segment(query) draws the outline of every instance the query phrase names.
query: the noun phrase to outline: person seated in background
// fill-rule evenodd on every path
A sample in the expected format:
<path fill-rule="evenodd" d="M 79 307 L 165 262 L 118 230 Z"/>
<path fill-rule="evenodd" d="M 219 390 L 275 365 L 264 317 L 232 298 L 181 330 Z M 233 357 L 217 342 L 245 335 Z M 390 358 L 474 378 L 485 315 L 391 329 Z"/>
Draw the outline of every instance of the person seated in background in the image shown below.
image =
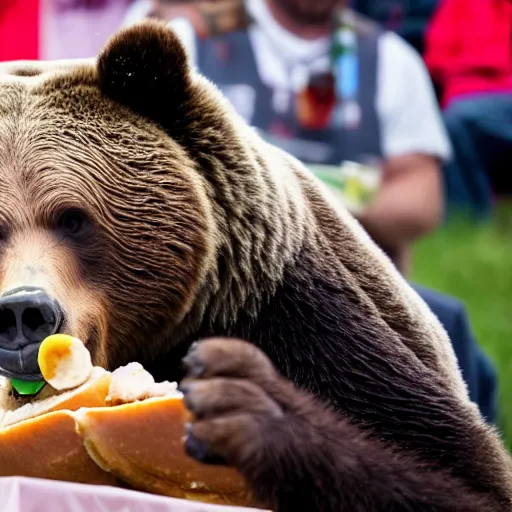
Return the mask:
<path fill-rule="evenodd" d="M 498 378 L 496 370 L 492 362 L 480 347 L 471 328 L 467 312 L 463 303 L 457 299 L 413 283 L 412 286 L 423 299 L 437 317 L 446 330 L 452 342 L 462 375 L 467 385 L 470 399 L 477 404 L 483 416 L 491 423 L 496 423 L 498 419 Z"/>
<path fill-rule="evenodd" d="M 442 91 L 442 102 L 445 122 L 452 142 L 454 158 L 447 167 L 447 194 L 449 202 L 456 208 L 464 208 L 477 216 L 485 218 L 491 216 L 494 194 L 508 195 L 512 193 L 512 181 L 508 167 L 512 151 L 512 3 L 508 0 L 441 0 L 428 29 L 426 39 L 425 61 L 434 80 Z"/>
<path fill-rule="evenodd" d="M 450 156 L 450 147 L 427 71 L 419 55 L 400 37 L 355 14 L 337 0 L 249 0 L 245 4 L 250 22 L 246 27 L 213 37 L 198 37 L 191 23 L 187 28 L 182 18 L 174 22 L 200 72 L 215 83 L 249 123 L 259 129 L 264 138 L 281 147 L 311 167 L 332 170 L 332 179 L 347 161 L 379 166 L 379 187 L 373 200 L 364 208 L 354 212 L 368 232 L 403 272 L 407 272 L 411 244 L 437 227 L 443 216 L 441 164 Z M 176 18 L 180 2 L 161 0 L 157 2 L 159 16 Z"/>
<path fill-rule="evenodd" d="M 383 31 L 375 24 L 351 15 L 337 0 L 250 0 L 244 4 L 236 0 L 225 0 L 214 5 L 202 2 L 196 4 L 159 0 L 153 14 L 168 20 L 183 41 L 197 70 L 217 85 L 249 124 L 258 128 L 263 137 L 318 170 L 318 164 L 339 169 L 344 161 L 362 162 L 369 157 L 382 161 L 380 186 L 373 201 L 356 215 L 372 237 L 392 258 L 401 270 L 405 270 L 403 256 L 413 241 L 435 229 L 442 215 L 441 165 L 450 155 L 450 148 L 428 74 L 419 55 L 395 34 Z M 460 301 L 429 289 L 412 285 L 438 317 L 450 336 L 472 399 L 491 423 L 496 419 L 496 375 L 492 364 L 480 349 L 471 332 L 466 312 Z M 336 51 L 336 46 L 341 53 L 331 58 L 331 50 Z M 345 78 L 341 79 L 337 72 L 340 68 Z M 208 16 L 202 18 L 206 8 Z"/>

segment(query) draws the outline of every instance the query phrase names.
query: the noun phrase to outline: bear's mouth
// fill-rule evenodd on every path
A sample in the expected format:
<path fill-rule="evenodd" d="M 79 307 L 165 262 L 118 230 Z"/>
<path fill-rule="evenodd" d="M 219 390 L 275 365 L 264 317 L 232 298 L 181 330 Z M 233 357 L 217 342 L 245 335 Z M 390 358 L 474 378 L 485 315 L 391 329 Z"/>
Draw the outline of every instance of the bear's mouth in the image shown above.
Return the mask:
<path fill-rule="evenodd" d="M 7 378 L 16 379 L 27 381 L 43 381 L 38 364 L 38 353 L 41 342 L 30 344 L 18 349 L 12 350 L 0 348 L 0 374 Z"/>

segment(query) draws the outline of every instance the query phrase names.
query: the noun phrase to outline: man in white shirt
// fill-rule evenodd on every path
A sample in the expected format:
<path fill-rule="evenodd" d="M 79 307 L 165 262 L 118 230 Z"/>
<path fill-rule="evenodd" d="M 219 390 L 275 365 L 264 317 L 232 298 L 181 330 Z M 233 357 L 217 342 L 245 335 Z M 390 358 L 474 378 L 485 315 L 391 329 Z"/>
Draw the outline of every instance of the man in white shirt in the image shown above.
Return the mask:
<path fill-rule="evenodd" d="M 362 140 L 379 139 L 379 150 L 367 146 L 358 154 L 339 150 L 343 139 L 349 139 L 349 131 L 339 135 L 337 149 L 332 134 L 322 139 L 322 130 L 286 125 L 286 119 L 294 109 L 294 104 L 313 76 L 328 72 L 333 66 L 331 51 L 334 31 L 338 27 L 333 23 L 334 12 L 340 8 L 339 0 L 246 0 L 246 8 L 253 22 L 246 31 L 257 75 L 245 68 L 243 74 L 233 79 L 232 73 L 249 56 L 227 57 L 232 62 L 213 62 L 216 53 L 222 53 L 223 36 L 208 41 L 198 38 L 191 23 L 183 18 L 172 20 L 171 25 L 179 33 L 199 71 L 216 83 L 247 122 L 261 129 L 266 137 L 307 164 L 340 166 L 342 161 L 379 162 L 382 173 L 378 193 L 364 210 L 357 212 L 357 216 L 369 233 L 403 271 L 407 270 L 408 251 L 412 242 L 435 228 L 443 216 L 443 202 L 441 165 L 450 155 L 450 147 L 427 71 L 419 55 L 403 40 L 393 32 L 380 31 L 376 36 L 376 52 L 374 65 L 375 83 L 371 105 L 368 109 L 367 125 L 374 124 L 373 132 L 352 130 L 349 147 Z M 264 126 L 259 113 L 264 110 L 258 100 L 258 94 L 269 97 L 275 118 L 272 127 Z M 371 69 L 362 62 L 358 62 L 361 88 L 370 80 Z M 363 28 L 358 35 L 364 47 L 366 35 Z M 160 0 L 161 12 L 165 12 L 166 4 L 177 4 Z M 232 41 L 236 49 L 245 44 L 238 39 Z M 264 88 L 254 84 L 255 80 L 260 81 Z M 284 123 L 278 123 L 279 118 L 285 119 Z"/>

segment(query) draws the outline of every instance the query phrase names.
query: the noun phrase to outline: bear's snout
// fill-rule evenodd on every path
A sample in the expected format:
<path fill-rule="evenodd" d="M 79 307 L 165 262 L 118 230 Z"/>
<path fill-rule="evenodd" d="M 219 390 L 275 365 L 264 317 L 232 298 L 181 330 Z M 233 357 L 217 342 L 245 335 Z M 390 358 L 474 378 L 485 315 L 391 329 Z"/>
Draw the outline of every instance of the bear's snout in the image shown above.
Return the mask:
<path fill-rule="evenodd" d="M 31 377 L 36 378 L 40 375 L 37 359 L 39 344 L 48 336 L 57 332 L 62 324 L 63 318 L 62 309 L 56 300 L 52 299 L 42 288 L 24 287 L 9 291 L 0 297 L 0 373 L 10 377 L 24 378 Z"/>

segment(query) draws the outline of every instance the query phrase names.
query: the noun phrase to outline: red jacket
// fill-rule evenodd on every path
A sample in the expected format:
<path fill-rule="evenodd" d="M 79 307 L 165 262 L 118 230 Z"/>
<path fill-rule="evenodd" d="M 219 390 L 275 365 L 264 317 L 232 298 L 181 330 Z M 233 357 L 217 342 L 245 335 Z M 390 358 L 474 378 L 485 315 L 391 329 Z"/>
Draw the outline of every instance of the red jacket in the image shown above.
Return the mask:
<path fill-rule="evenodd" d="M 443 87 L 443 105 L 445 106 L 455 97 L 470 93 L 482 93 L 512 91 L 512 2 L 508 0 L 442 0 L 427 30 L 425 61 L 433 77 Z"/>
<path fill-rule="evenodd" d="M 39 56 L 39 0 L 0 0 L 0 61 L 23 59 L 37 59 Z"/>

